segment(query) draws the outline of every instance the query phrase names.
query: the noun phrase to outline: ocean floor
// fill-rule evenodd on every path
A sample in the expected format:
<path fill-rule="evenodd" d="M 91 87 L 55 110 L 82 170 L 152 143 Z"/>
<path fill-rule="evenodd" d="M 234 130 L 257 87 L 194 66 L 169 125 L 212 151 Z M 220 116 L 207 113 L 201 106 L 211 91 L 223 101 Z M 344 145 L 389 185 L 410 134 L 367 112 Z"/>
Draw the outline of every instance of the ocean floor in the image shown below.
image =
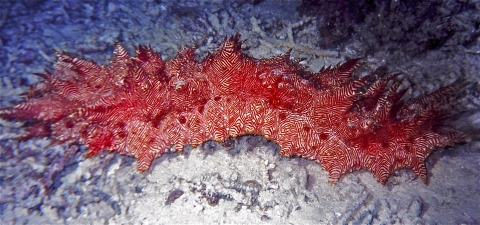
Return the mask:
<path fill-rule="evenodd" d="M 478 133 L 480 126 L 480 3 L 468 0 L 402 1 L 348 1 L 248 0 L 213 1 L 193 0 L 167 1 L 154 0 L 138 1 L 11 0 L 1 2 L 0 11 L 0 107 L 7 107 L 23 99 L 21 93 L 42 79 L 31 74 L 51 70 L 56 58 L 53 50 L 68 53 L 106 65 L 112 57 L 113 44 L 119 40 L 132 54 L 136 45 L 149 45 L 165 59 L 170 59 L 184 46 L 197 46 L 196 54 L 199 60 L 217 48 L 224 38 L 239 33 L 245 41 L 242 51 L 257 58 L 271 57 L 292 50 L 292 57 L 303 59 L 302 64 L 316 72 L 323 66 L 333 66 L 348 59 L 361 57 L 365 63 L 358 75 L 383 67 L 389 73 L 400 72 L 405 86 L 412 86 L 407 96 L 417 96 L 448 84 L 463 76 L 473 83 L 465 91 L 465 98 L 460 104 L 468 110 L 451 118 L 451 125 L 473 135 L 472 141 L 437 150 L 427 159 L 429 183 L 425 184 L 409 170 L 396 171 L 384 186 L 377 182 L 369 172 L 362 170 L 347 174 L 336 185 L 328 184 L 328 174 L 315 162 L 300 158 L 278 157 L 279 146 L 259 136 L 248 135 L 220 143 L 209 141 L 195 148 L 186 145 L 183 154 L 169 153 L 155 160 L 149 172 L 139 173 L 133 158 L 116 154 L 103 153 L 87 159 L 85 146 L 56 145 L 46 138 L 21 141 L 17 139 L 23 132 L 22 123 L 0 118 L 0 220 L 2 224 L 307 224 L 480 224 L 480 139 Z"/>

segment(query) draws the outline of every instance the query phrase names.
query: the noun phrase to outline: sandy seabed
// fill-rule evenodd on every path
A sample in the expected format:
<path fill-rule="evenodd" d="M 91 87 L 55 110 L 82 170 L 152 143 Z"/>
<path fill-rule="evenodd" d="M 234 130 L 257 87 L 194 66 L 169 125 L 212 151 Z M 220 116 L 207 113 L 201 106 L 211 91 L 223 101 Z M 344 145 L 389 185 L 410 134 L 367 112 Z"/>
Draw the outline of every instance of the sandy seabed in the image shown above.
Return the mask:
<path fill-rule="evenodd" d="M 217 48 L 225 37 L 240 33 L 245 40 L 243 51 L 257 58 L 271 57 L 292 49 L 292 57 L 298 58 L 313 71 L 353 58 L 362 57 L 366 63 L 359 73 L 367 73 L 381 66 L 388 68 L 390 72 L 403 71 L 404 84 L 412 87 L 407 95 L 414 96 L 434 90 L 463 76 L 475 83 L 467 91 L 464 104 L 468 111 L 453 118 L 450 124 L 474 135 L 472 142 L 436 150 L 427 160 L 429 184 L 425 184 L 409 170 L 397 171 L 384 186 L 379 184 L 368 171 L 359 171 L 346 175 L 335 185 L 328 184 L 328 174 L 319 164 L 305 159 L 279 157 L 277 145 L 258 136 L 245 136 L 223 143 L 207 142 L 196 148 L 186 147 L 183 154 L 172 153 L 155 160 L 149 172 L 137 173 L 135 160 L 126 156 L 104 153 L 85 160 L 86 149 L 82 146 L 52 145 L 49 139 L 33 139 L 21 142 L 14 139 L 23 133 L 22 123 L 0 119 L 0 219 L 3 224 L 211 224 L 225 223 L 240 224 L 480 224 L 480 141 L 474 132 L 480 129 L 480 106 L 478 82 L 480 77 L 480 4 L 473 1 L 428 1 L 408 3 L 397 1 L 317 1 L 281 0 L 191 1 L 92 1 L 14 0 L 1 4 L 0 23 L 0 107 L 6 107 L 22 99 L 21 93 L 41 79 L 31 74 L 50 69 L 55 61 L 53 49 L 105 64 L 112 58 L 113 42 L 120 41 L 132 53 L 135 45 L 149 45 L 165 59 L 171 59 L 182 46 L 198 46 L 196 53 L 199 59 Z"/>

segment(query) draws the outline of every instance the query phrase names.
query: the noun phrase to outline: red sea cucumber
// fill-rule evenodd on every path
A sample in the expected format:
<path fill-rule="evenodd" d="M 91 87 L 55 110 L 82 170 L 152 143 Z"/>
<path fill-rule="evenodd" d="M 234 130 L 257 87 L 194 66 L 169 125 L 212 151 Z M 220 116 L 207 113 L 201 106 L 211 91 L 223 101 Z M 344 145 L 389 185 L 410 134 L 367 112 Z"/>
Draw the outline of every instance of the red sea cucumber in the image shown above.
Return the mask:
<path fill-rule="evenodd" d="M 13 107 L 0 110 L 0 116 L 30 122 L 24 138 L 50 136 L 55 143 L 69 143 L 78 142 L 88 147 L 90 156 L 104 150 L 132 156 L 138 159 L 138 170 L 143 171 L 148 170 L 153 159 L 172 148 L 180 152 L 186 144 L 198 145 L 207 140 L 223 141 L 227 138 L 247 134 L 258 134 L 277 143 L 281 149 L 280 155 L 288 156 L 299 156 L 318 161 L 329 173 L 329 181 L 336 182 L 347 172 L 362 169 L 370 170 L 380 183 L 384 183 L 393 171 L 409 167 L 427 183 L 425 159 L 435 147 L 441 147 L 467 140 L 465 135 L 442 125 L 442 119 L 446 114 L 450 102 L 447 97 L 465 86 L 465 82 L 459 81 L 431 93 L 409 100 L 401 100 L 406 90 L 399 90 L 401 81 L 395 81 L 395 74 L 369 82 L 375 75 L 354 79 L 352 73 L 359 64 L 359 58 L 331 68 L 324 68 L 318 73 L 307 72 L 298 62 L 290 59 L 289 54 L 267 59 L 255 59 L 242 53 L 239 34 L 224 41 L 218 50 L 207 56 L 201 63 L 194 59 L 194 48 L 183 48 L 176 57 L 164 63 L 157 53 L 150 48 L 138 47 L 134 58 L 119 44 L 115 44 L 114 57 L 109 66 L 102 66 L 57 52 L 58 61 L 54 66 L 55 73 L 36 74 L 44 78 L 44 82 L 35 84 L 27 94 L 28 100 Z"/>

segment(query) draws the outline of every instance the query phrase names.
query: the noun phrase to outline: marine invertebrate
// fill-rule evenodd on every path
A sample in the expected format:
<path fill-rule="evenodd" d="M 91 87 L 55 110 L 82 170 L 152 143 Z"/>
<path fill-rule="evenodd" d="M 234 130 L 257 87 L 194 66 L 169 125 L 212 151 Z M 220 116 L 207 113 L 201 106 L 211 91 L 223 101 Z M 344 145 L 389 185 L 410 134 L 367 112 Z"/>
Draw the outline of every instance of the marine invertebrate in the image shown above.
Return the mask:
<path fill-rule="evenodd" d="M 360 64 L 357 58 L 331 68 L 324 68 L 317 73 L 309 73 L 296 61 L 291 60 L 288 52 L 284 55 L 266 59 L 255 59 L 242 53 L 238 34 L 223 42 L 218 50 L 208 55 L 201 63 L 194 59 L 194 48 L 184 48 L 172 59 L 165 62 L 149 47 L 137 47 L 135 57 L 131 57 L 120 44 L 116 43 L 113 60 L 107 67 L 63 54 L 57 53 L 58 61 L 55 65 L 55 73 L 37 74 L 46 80 L 34 85 L 27 94 L 28 100 L 13 107 L 0 110 L 1 117 L 29 121 L 25 138 L 49 136 L 56 142 L 78 142 L 88 147 L 90 157 L 105 149 L 138 158 L 138 170 L 143 171 L 148 170 L 153 159 L 172 149 L 179 151 L 187 144 L 198 145 L 209 139 L 219 141 L 245 134 L 259 134 L 276 142 L 281 148 L 280 154 L 286 156 L 299 156 L 318 161 L 329 173 L 329 180 L 334 183 L 346 172 L 361 169 L 369 170 L 383 184 L 393 170 L 410 168 L 427 183 L 425 159 L 435 147 L 442 147 L 466 140 L 465 135 L 442 125 L 441 121 L 450 105 L 448 96 L 464 86 L 465 82 L 460 81 L 429 94 L 411 100 L 401 100 L 406 90 L 399 90 L 401 82 L 395 80 L 396 74 L 370 81 L 375 75 L 354 79 L 352 73 Z"/>

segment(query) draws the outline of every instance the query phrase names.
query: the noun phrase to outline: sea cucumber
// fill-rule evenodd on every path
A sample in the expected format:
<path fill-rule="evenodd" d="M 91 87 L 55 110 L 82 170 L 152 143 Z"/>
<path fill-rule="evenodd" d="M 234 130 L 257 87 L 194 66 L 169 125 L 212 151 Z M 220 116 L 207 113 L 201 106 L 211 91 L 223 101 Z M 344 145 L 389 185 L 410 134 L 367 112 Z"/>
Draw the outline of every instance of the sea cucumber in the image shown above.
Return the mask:
<path fill-rule="evenodd" d="M 256 59 L 242 53 L 239 34 L 223 41 L 219 48 L 200 62 L 194 58 L 194 48 L 184 48 L 172 59 L 166 62 L 149 47 L 138 46 L 135 57 L 130 56 L 121 44 L 116 42 L 113 59 L 108 67 L 56 52 L 58 60 L 54 67 L 54 73 L 36 74 L 45 80 L 34 85 L 27 93 L 27 100 L 10 108 L 0 109 L 0 117 L 29 121 L 23 138 L 40 137 L 49 137 L 56 143 L 81 143 L 89 148 L 88 157 L 104 150 L 136 157 L 139 171 L 147 171 L 153 160 L 171 149 L 181 151 L 187 143 L 195 146 L 212 139 L 221 142 L 228 138 L 248 134 L 261 135 L 277 143 L 281 150 L 280 155 L 304 157 L 318 162 L 329 174 L 329 181 L 335 183 L 345 173 L 361 169 L 370 170 L 380 183 L 384 183 L 393 171 L 404 168 L 411 168 L 423 181 L 427 182 L 425 160 L 434 148 L 448 146 L 468 139 L 466 135 L 443 125 L 444 116 L 448 115 L 451 104 L 449 96 L 466 86 L 466 82 L 461 80 L 428 94 L 412 99 L 404 99 L 407 89 L 400 89 L 401 80 L 397 80 L 398 74 L 377 78 L 374 73 L 357 79 L 351 75 L 360 64 L 361 59 L 353 59 L 332 68 L 323 68 L 317 73 L 309 72 L 295 60 L 291 60 L 289 53 L 272 58 Z"/>

